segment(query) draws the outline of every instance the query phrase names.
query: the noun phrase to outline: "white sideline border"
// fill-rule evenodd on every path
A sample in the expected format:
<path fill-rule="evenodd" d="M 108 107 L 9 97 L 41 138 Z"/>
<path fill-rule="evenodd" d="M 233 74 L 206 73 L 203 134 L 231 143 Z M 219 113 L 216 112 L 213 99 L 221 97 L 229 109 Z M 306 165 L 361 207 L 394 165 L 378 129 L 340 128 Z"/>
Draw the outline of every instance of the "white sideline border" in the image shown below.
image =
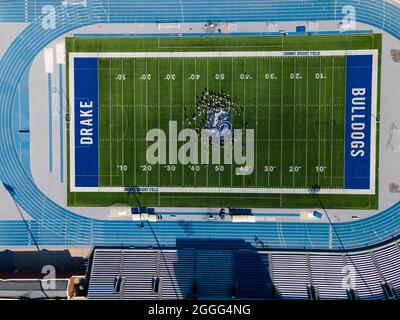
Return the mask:
<path fill-rule="evenodd" d="M 291 57 L 295 56 L 299 57 L 304 56 L 336 56 L 359 55 L 378 55 L 378 50 L 374 49 L 366 49 L 364 50 L 337 50 L 315 51 L 210 51 L 198 52 L 194 51 L 190 52 L 118 52 L 73 52 L 69 53 L 69 58 L 70 60 L 76 57 L 86 58 L 191 58 L 198 57 L 196 58 L 205 57 Z"/>
<path fill-rule="evenodd" d="M 312 57 L 325 56 L 372 55 L 373 59 L 372 66 L 371 120 L 370 171 L 370 189 L 329 189 L 321 188 L 318 194 L 367 195 L 371 195 L 375 194 L 376 172 L 376 144 L 378 81 L 378 67 L 379 51 L 376 49 L 365 49 L 363 50 L 354 50 L 294 51 L 232 51 L 188 52 L 71 52 L 68 57 L 69 61 L 69 73 L 70 121 L 70 191 L 73 192 L 128 192 L 129 187 L 76 187 L 75 182 L 75 126 L 74 111 L 75 107 L 74 82 L 74 58 L 166 58 L 221 57 L 302 57 L 307 56 Z M 290 194 L 306 194 L 310 193 L 309 189 L 303 188 L 243 188 L 237 187 L 225 188 L 212 187 L 208 188 L 184 187 L 145 187 L 135 186 L 136 192 L 181 193 L 234 193 L 277 194 L 283 193 Z"/>

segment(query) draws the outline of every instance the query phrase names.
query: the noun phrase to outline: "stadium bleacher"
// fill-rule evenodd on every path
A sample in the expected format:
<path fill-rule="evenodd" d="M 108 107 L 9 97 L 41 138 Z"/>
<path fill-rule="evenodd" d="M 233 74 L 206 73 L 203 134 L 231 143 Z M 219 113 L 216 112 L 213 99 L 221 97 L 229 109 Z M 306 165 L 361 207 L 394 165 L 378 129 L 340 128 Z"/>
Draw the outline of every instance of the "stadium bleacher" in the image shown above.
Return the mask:
<path fill-rule="evenodd" d="M 219 249 L 173 249 L 169 250 L 151 249 L 113 249 L 95 248 L 92 257 L 88 295 L 88 299 L 227 299 L 304 299 L 338 300 L 349 299 L 350 290 L 356 299 L 365 300 L 381 300 L 399 297 L 400 291 L 400 277 L 397 272 L 400 265 L 400 249 L 397 241 L 375 249 L 346 253 L 257 251 L 253 250 Z M 354 277 L 351 287 L 344 285 L 347 276 L 351 276 L 346 267 L 353 271 Z M 118 285 L 118 277 L 122 279 Z"/>
<path fill-rule="evenodd" d="M 307 285 L 311 282 L 310 281 L 306 255 L 302 254 L 278 253 L 274 253 L 271 255 L 272 259 L 271 263 L 272 267 L 272 278 L 276 288 L 282 299 L 308 299 Z"/>
<path fill-rule="evenodd" d="M 375 265 L 370 252 L 363 252 L 365 253 L 351 255 L 346 257 L 346 265 L 354 265 L 356 273 L 356 288 L 358 296 L 360 300 L 367 299 L 385 299 L 381 283 L 383 282 L 377 269 Z"/>
<path fill-rule="evenodd" d="M 326 299 L 347 299 L 347 293 L 345 288 L 342 288 L 342 284 L 343 274 L 341 273 L 344 266 L 344 257 L 341 255 L 311 255 L 310 260 L 311 276 L 313 280 L 313 283 L 318 290 L 319 297 L 321 300 Z"/>
<path fill-rule="evenodd" d="M 376 262 L 386 282 L 390 284 L 393 288 L 394 294 L 398 297 L 400 297 L 400 274 L 395 271 L 400 270 L 400 261 L 399 248 L 397 243 L 390 246 L 379 249 L 373 252 Z"/>

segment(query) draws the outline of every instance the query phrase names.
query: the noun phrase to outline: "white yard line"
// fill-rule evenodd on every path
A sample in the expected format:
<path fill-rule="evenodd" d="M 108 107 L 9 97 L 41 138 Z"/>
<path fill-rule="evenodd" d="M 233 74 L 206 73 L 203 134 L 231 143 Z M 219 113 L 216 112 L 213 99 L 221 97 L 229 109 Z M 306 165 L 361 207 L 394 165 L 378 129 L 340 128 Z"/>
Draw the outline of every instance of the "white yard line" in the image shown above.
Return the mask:
<path fill-rule="evenodd" d="M 113 169 L 112 160 L 112 143 L 111 139 L 112 135 L 112 114 L 113 108 L 111 107 L 112 101 L 112 61 L 110 58 L 109 69 L 109 78 L 110 104 L 110 108 L 109 117 L 110 115 L 109 123 L 110 129 L 109 127 L 110 141 L 110 162 L 109 166 L 110 176 L 110 186 L 112 186 Z"/>
<path fill-rule="evenodd" d="M 134 76 L 133 77 L 133 93 L 134 97 L 133 99 L 133 103 L 135 106 L 136 98 L 136 61 L 134 58 L 134 63 L 133 72 Z M 133 149 L 134 149 L 134 185 L 138 184 L 137 183 L 137 179 L 136 156 L 136 144 Z M 135 141 L 136 139 L 136 126 L 135 124 L 133 129 L 134 136 Z M 136 108 L 134 108 L 134 114 L 133 112 L 134 118 L 134 123 L 136 123 Z"/>
<path fill-rule="evenodd" d="M 270 142 L 271 136 L 271 90 L 271 58 L 268 58 L 268 62 L 269 76 L 270 74 L 268 81 L 268 162 L 267 166 L 269 167 L 271 166 L 270 159 L 270 150 L 271 140 Z M 268 186 L 270 186 L 270 170 L 268 170 Z"/>
<path fill-rule="evenodd" d="M 124 114 L 124 81 L 122 78 L 121 83 L 121 89 L 122 93 L 121 102 L 121 140 L 122 145 L 121 152 L 121 163 L 122 181 L 122 186 L 124 186 L 125 185 L 124 168 L 125 163 L 124 162 Z M 121 72 L 123 78 L 124 72 L 124 61 L 122 58 L 121 63 L 121 67 L 122 71 Z"/>
<path fill-rule="evenodd" d="M 332 80 L 331 107 L 331 123 L 330 121 L 331 127 L 331 132 L 330 139 L 332 139 L 333 139 L 333 134 L 334 134 L 333 130 L 333 126 L 334 106 L 334 90 L 335 70 L 335 60 L 333 56 L 332 61 Z M 333 144 L 334 144 L 333 140 L 331 142 L 331 155 L 330 168 L 331 184 L 331 188 L 333 185 Z"/>
<path fill-rule="evenodd" d="M 158 112 L 158 117 L 157 115 L 158 121 L 158 128 L 160 128 L 160 59 L 157 59 L 158 77 L 158 89 L 158 108 L 157 106 Z M 161 181 L 160 176 L 161 172 L 161 168 L 159 165 L 158 170 L 158 185 L 160 185 Z M 160 47 L 160 38 L 158 38 L 157 41 L 157 50 L 159 53 Z M 159 192 L 157 196 L 158 200 L 158 205 L 160 205 L 160 201 L 161 199 L 160 194 Z"/>
<path fill-rule="evenodd" d="M 326 152 L 325 143 L 323 146 L 323 166 L 326 166 L 327 162 L 326 156 L 327 158 Z M 323 130 L 324 134 L 323 139 L 324 142 L 326 141 L 327 130 L 326 129 L 326 121 L 324 121 L 323 124 Z M 324 81 L 324 96 L 326 99 L 327 95 L 327 89 L 328 85 L 327 81 Z M 327 108 L 324 108 L 323 111 L 323 118 L 326 119 L 327 113 Z M 327 68 L 326 66 L 322 69 L 324 69 L 323 74 L 327 75 Z M 324 176 L 325 176 L 325 173 L 320 173 Z M 327 101 L 327 105 L 329 103 L 328 99 Z M 322 76 L 320 80 L 322 82 Z M 322 85 L 322 83 L 320 84 Z"/>
<path fill-rule="evenodd" d="M 309 90 L 308 92 L 309 86 L 309 61 L 308 57 L 306 57 L 307 67 L 307 73 L 306 92 L 306 127 L 305 129 L 306 133 L 305 160 L 306 165 L 305 168 L 305 185 L 307 188 L 308 182 L 308 126 L 309 102 Z"/>
<path fill-rule="evenodd" d="M 318 94 L 318 167 L 322 166 L 321 165 L 321 81 L 319 81 L 318 84 L 319 91 Z M 319 72 L 321 75 L 322 71 L 322 60 L 320 57 L 320 65 Z M 320 185 L 320 172 L 318 169 L 318 185 Z"/>
<path fill-rule="evenodd" d="M 267 166 L 270 167 L 271 165 L 271 140 L 270 142 L 271 136 L 271 58 L 268 58 L 268 72 L 269 76 L 268 81 L 268 161 Z M 271 176 L 270 170 L 268 170 L 268 186 L 270 186 L 270 174 Z"/>
<path fill-rule="evenodd" d="M 119 95 L 119 91 L 118 80 L 115 79 L 114 81 L 116 82 L 116 87 L 117 97 L 118 103 L 116 107 L 116 124 L 117 144 L 116 142 L 117 149 L 117 153 L 116 151 L 117 158 L 116 165 L 118 166 L 118 164 L 120 162 L 119 159 L 120 159 L 119 146 L 120 133 L 119 126 L 119 119 L 118 114 L 120 106 Z M 117 184 L 118 184 L 120 176 L 120 174 L 118 171 L 118 167 L 117 167 L 116 173 L 117 171 Z M 117 67 L 118 69 L 118 66 Z"/>
<path fill-rule="evenodd" d="M 207 91 L 209 87 L 209 62 L 207 57 L 206 60 L 206 77 L 207 75 L 206 83 Z M 206 184 L 208 188 L 209 182 L 209 165 L 207 165 L 206 170 L 207 171 L 206 174 Z"/>
<path fill-rule="evenodd" d="M 218 170 L 218 185 L 220 188 L 221 184 L 221 170 Z M 221 76 L 219 76 L 218 79 L 218 83 L 219 93 L 221 89 Z M 218 73 L 221 74 L 221 70 L 220 59 L 218 61 L 219 64 L 218 69 Z M 222 151 L 221 148 L 220 150 Z"/>
<path fill-rule="evenodd" d="M 157 92 L 158 112 L 157 116 L 158 122 L 158 128 L 160 128 L 160 75 L 160 61 L 161 60 L 157 59 L 157 82 L 158 80 L 157 87 Z M 158 168 L 158 185 L 162 184 L 161 183 L 160 175 L 161 169 L 161 165 L 159 165 Z M 158 37 L 158 48 L 160 39 Z M 158 196 L 158 201 L 160 201 L 160 199 Z"/>
<path fill-rule="evenodd" d="M 231 96 L 233 102 L 234 100 L 234 68 L 233 57 L 231 60 Z M 233 184 L 233 170 L 234 170 L 232 165 L 231 168 L 231 187 Z M 232 117 L 232 124 L 234 120 L 233 119 L 233 114 Z"/>
<path fill-rule="evenodd" d="M 296 84 L 297 80 L 295 78 L 294 81 L 294 89 L 293 100 L 294 98 L 293 107 L 293 164 L 291 165 L 296 166 L 295 160 L 295 156 L 296 136 Z M 293 188 L 295 185 L 295 170 L 293 170 Z M 296 59 L 294 59 L 294 74 L 296 74 Z"/>
<path fill-rule="evenodd" d="M 255 138 L 257 141 L 258 123 L 258 104 L 259 96 L 258 98 L 259 82 L 259 57 L 257 57 L 256 62 L 256 123 Z M 257 171 L 258 165 L 258 145 L 259 144 L 255 143 L 255 169 L 256 167 L 255 174 L 255 185 L 257 188 L 258 184 L 258 169 Z"/>
<path fill-rule="evenodd" d="M 283 155 L 283 108 L 282 106 L 284 105 L 283 98 L 284 78 L 284 59 L 282 56 L 281 63 L 281 120 L 280 133 L 281 137 L 280 156 L 280 186 L 284 185 L 283 184 L 283 161 L 282 163 Z"/>
<path fill-rule="evenodd" d="M 148 103 L 148 82 L 146 79 L 145 84 L 145 96 L 146 106 Z M 146 108 L 145 116 L 146 132 L 147 134 L 148 130 L 148 109 Z M 148 66 L 147 59 L 146 57 L 145 64 L 145 70 L 146 76 L 148 73 Z M 148 180 L 148 170 L 146 170 L 146 183 L 147 187 L 149 185 Z M 148 146 L 147 142 L 146 141 L 146 151 Z"/>
<path fill-rule="evenodd" d="M 244 59 L 243 68 L 243 121 L 245 125 L 246 123 L 246 108 L 246 83 L 247 79 L 245 78 L 249 75 L 248 74 L 246 70 L 246 59 Z M 244 174 L 242 178 L 243 188 L 246 184 L 245 183 L 245 179 L 246 177 Z"/>
<path fill-rule="evenodd" d="M 196 106 L 197 88 L 197 81 L 196 75 L 195 78 L 194 80 L 195 84 L 195 88 L 194 99 L 195 113 L 197 113 Z M 198 171 L 194 170 L 194 186 L 198 185 L 197 184 L 197 172 Z M 197 74 L 197 60 L 198 59 L 194 58 L 194 69 L 195 67 L 194 73 L 195 75 Z M 195 126 L 197 129 L 197 116 L 195 122 Z M 181 76 L 184 78 L 184 75 Z"/>
<path fill-rule="evenodd" d="M 185 70 L 184 65 L 185 61 L 183 59 L 182 61 L 182 102 L 183 106 L 185 103 L 184 86 L 184 72 Z M 182 177 L 182 186 L 184 186 L 184 170 L 185 168 L 183 164 L 181 165 Z M 187 116 L 190 117 L 190 116 L 191 115 Z"/>
<path fill-rule="evenodd" d="M 174 120 L 172 118 L 172 79 L 170 79 L 169 82 L 169 100 L 170 104 L 169 111 L 169 121 L 170 121 Z M 169 62 L 169 71 L 170 77 L 172 74 L 172 59 L 170 59 Z M 172 170 L 170 170 L 170 185 L 172 185 Z M 182 78 L 184 78 L 183 75 L 182 73 Z M 160 129 L 160 126 L 159 127 Z M 160 185 L 160 182 L 159 183 Z"/>

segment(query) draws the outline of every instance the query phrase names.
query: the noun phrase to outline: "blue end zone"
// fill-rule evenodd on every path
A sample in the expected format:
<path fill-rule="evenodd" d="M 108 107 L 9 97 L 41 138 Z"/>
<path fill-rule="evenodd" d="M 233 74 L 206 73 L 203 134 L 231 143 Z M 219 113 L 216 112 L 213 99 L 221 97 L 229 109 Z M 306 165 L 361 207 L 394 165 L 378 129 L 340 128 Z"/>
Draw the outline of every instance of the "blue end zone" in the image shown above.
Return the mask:
<path fill-rule="evenodd" d="M 74 105 L 75 149 L 75 187 L 98 187 L 98 171 L 99 167 L 98 152 L 98 67 L 98 58 L 74 58 L 74 93 L 75 97 Z"/>
<path fill-rule="evenodd" d="M 371 156 L 370 152 L 371 140 L 371 107 L 372 85 L 372 65 L 373 59 L 372 55 L 364 55 L 360 56 L 347 56 L 346 85 L 346 125 L 345 148 L 345 189 L 370 189 L 370 168 Z"/>

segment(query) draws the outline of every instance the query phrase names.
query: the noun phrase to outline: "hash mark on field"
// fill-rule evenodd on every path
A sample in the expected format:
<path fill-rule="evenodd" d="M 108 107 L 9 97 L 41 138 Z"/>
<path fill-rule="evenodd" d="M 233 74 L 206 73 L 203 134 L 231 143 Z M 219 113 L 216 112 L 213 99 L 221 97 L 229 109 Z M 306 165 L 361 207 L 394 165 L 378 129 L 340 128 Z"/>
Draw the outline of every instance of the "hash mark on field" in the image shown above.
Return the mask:
<path fill-rule="evenodd" d="M 180 108 L 183 106 L 191 108 L 196 106 L 192 104 L 171 104 L 173 105 L 165 104 L 159 104 L 161 105 L 153 104 L 146 105 L 144 104 L 124 104 L 123 107 L 126 108 L 168 108 L 172 107 L 173 108 Z M 320 104 L 322 105 L 316 104 L 296 104 L 296 107 L 321 107 L 325 108 L 338 107 L 345 107 L 345 104 Z M 274 107 L 279 108 L 283 106 L 280 104 L 261 104 L 263 103 L 255 104 L 250 104 L 246 103 L 246 108 L 269 107 Z M 120 108 L 123 106 L 120 104 L 103 104 L 99 106 L 102 108 Z M 283 107 L 286 108 L 293 108 L 293 104 L 284 104 Z M 236 103 L 237 106 L 243 106 L 242 104 Z"/>
<path fill-rule="evenodd" d="M 160 49 L 176 49 L 195 48 L 207 48 L 205 49 L 214 48 L 257 48 L 281 48 L 281 46 L 273 46 L 275 45 L 269 46 L 264 46 L 266 45 L 260 46 L 249 46 L 247 45 L 243 46 L 239 45 L 233 46 L 228 46 L 224 45 L 226 46 L 161 46 Z M 214 58 L 219 58 L 217 57 L 211 57 Z"/>
<path fill-rule="evenodd" d="M 266 138 L 256 138 L 258 139 L 254 139 L 254 141 L 261 142 L 269 142 L 267 141 L 274 142 L 316 142 L 320 141 L 325 142 L 342 142 L 345 140 L 343 139 L 338 139 L 340 138 L 332 139 L 328 138 L 324 139 L 314 139 L 294 138 L 296 139 L 290 138 L 282 138 L 284 139 L 274 138 L 270 139 Z M 123 137 L 123 141 L 128 142 L 144 142 L 148 141 L 144 138 L 124 138 Z M 109 142 L 110 140 L 114 142 L 121 142 L 122 138 L 100 138 L 100 141 L 105 142 Z M 162 140 L 160 139 L 160 141 L 164 141 Z"/>

